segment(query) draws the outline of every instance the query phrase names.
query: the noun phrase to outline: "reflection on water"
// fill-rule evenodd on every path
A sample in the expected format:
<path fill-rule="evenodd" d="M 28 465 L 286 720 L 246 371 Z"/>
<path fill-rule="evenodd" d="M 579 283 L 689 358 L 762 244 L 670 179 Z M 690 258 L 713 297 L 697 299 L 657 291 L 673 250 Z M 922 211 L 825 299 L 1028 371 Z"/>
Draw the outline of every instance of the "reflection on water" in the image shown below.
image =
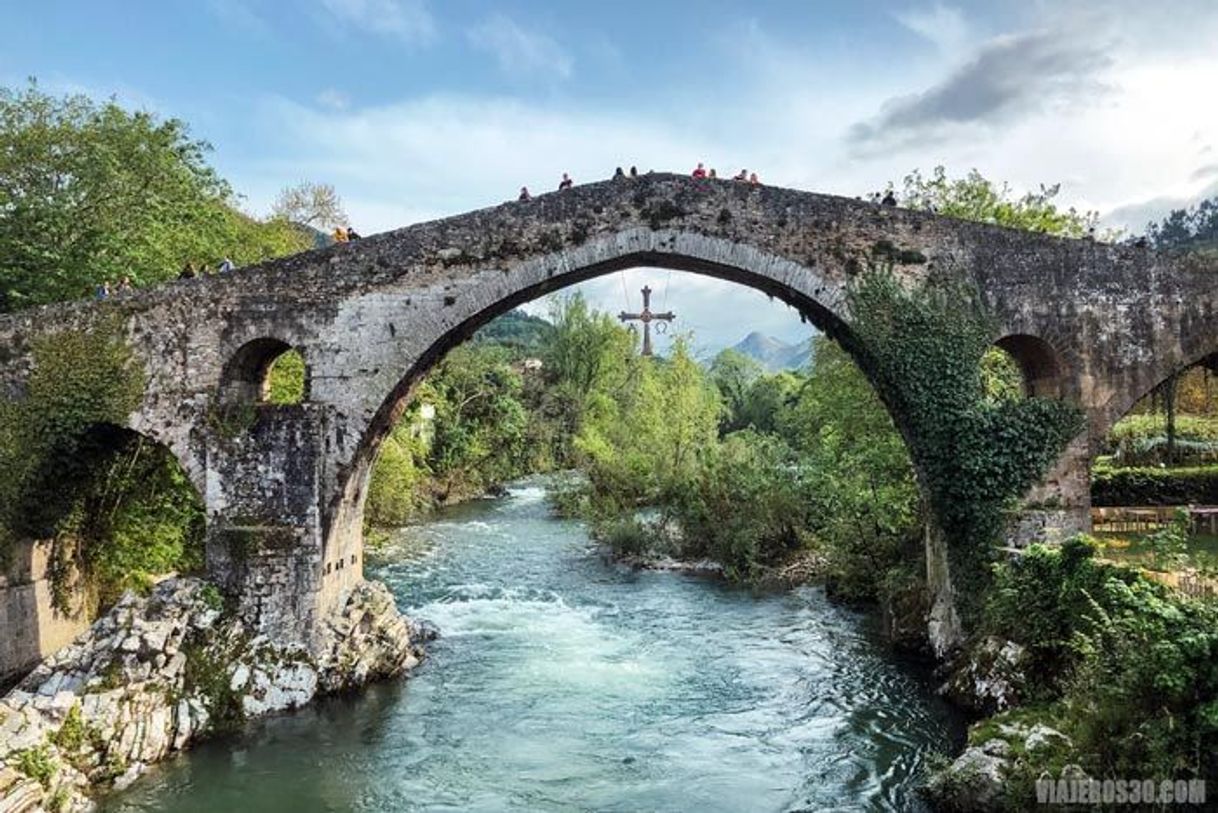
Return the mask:
<path fill-rule="evenodd" d="M 581 525 L 549 518 L 540 481 L 516 485 L 505 498 L 459 505 L 426 525 L 402 530 L 369 572 L 388 583 L 407 613 L 436 622 L 442 633 L 416 677 L 257 724 L 241 739 L 208 744 L 158 769 L 106 805 L 109 811 L 507 811 L 739 811 L 920 809 L 913 787 L 928 755 L 954 746 L 962 728 L 920 675 L 895 661 L 878 644 L 868 618 L 829 604 L 818 588 L 758 595 L 706 580 L 668 573 L 633 573 L 604 562 L 591 551 Z"/>

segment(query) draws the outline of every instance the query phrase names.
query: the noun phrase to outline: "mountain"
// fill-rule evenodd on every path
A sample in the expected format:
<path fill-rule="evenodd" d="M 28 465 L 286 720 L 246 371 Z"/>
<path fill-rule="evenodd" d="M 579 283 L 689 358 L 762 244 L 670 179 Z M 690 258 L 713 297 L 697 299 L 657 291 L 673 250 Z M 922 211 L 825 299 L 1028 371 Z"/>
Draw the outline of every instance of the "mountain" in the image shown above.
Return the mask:
<path fill-rule="evenodd" d="M 754 331 L 735 345 L 733 349 L 758 361 L 769 372 L 798 369 L 806 366 L 811 358 L 812 345 L 810 340 L 794 344 Z"/>

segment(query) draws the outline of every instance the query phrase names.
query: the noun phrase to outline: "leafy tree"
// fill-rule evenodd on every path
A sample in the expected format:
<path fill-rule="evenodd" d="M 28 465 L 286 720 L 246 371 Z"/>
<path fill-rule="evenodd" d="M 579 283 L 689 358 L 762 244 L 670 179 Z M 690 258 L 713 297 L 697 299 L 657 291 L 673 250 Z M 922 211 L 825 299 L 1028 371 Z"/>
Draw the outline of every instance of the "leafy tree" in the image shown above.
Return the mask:
<path fill-rule="evenodd" d="M 1067 237 L 1083 237 L 1093 232 L 1098 220 L 1098 214 L 1094 212 L 1081 213 L 1073 207 L 1064 210 L 1054 201 L 1060 192 L 1060 184 L 1041 185 L 1038 190 L 1017 197 L 1006 183 L 999 185 L 985 178 L 974 168 L 963 178 L 949 179 L 944 166 L 936 166 L 928 178 L 916 169 L 905 177 L 902 204 L 909 208 L 929 210 L 952 217 Z"/>
<path fill-rule="evenodd" d="M 79 94 L 58 98 L 45 94 L 32 81 L 24 90 L 0 89 L 0 289 L 5 292 L 0 308 L 10 310 L 87 295 L 97 284 L 128 278 L 137 286 L 174 278 L 186 262 L 213 263 L 226 255 L 239 264 L 303 248 L 308 244 L 296 228 L 284 222 L 261 223 L 235 209 L 231 190 L 205 161 L 208 144 L 190 137 L 186 124 L 176 119 L 160 120 L 149 112 L 128 112 L 113 101 L 99 104 Z"/>
<path fill-rule="evenodd" d="M 328 184 L 305 181 L 281 190 L 272 208 L 273 216 L 289 222 L 316 228 L 325 228 L 345 225 L 348 221 L 342 202 L 334 187 Z"/>
<path fill-rule="evenodd" d="M 1180 209 L 1174 210 L 1160 222 L 1151 222 L 1147 228 L 1147 236 L 1154 246 L 1161 249 L 1218 249 L 1218 197 L 1213 197 L 1201 202 L 1191 209 Z"/>
<path fill-rule="evenodd" d="M 896 565 L 918 562 L 919 494 L 906 446 L 874 390 L 848 354 L 828 338 L 818 337 L 811 371 L 794 401 L 777 416 L 781 433 L 800 453 L 812 533 L 828 558 L 830 573 L 837 594 L 853 600 L 877 599 L 886 573 Z"/>
<path fill-rule="evenodd" d="M 763 367 L 757 360 L 732 348 L 726 348 L 716 355 L 709 367 L 710 376 L 722 396 L 725 408 L 722 431 L 727 432 L 742 428 L 748 424 L 743 423 L 742 414 L 750 388 L 763 372 Z"/>
<path fill-rule="evenodd" d="M 751 428 L 759 432 L 768 433 L 777 431 L 779 416 L 797 397 L 803 383 L 801 377 L 788 371 L 783 371 L 778 373 L 760 377 L 749 387 L 739 414 L 740 425 L 746 428 Z"/>

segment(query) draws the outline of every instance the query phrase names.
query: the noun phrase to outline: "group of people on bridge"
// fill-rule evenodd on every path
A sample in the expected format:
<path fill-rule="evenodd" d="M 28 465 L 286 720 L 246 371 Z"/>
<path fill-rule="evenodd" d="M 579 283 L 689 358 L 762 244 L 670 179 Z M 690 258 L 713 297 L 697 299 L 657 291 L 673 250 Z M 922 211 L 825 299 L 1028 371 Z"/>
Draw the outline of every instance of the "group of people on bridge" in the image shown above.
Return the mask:
<path fill-rule="evenodd" d="M 640 175 L 637 167 L 632 165 L 627 173 L 621 166 L 616 167 L 612 180 L 618 180 L 637 179 Z M 746 169 L 742 169 L 738 174 L 732 177 L 733 181 L 748 183 L 755 186 L 760 185 L 760 181 L 756 172 L 751 173 Z M 707 170 L 700 161 L 691 176 L 696 179 L 718 179 L 716 169 Z M 563 172 L 557 188 L 559 192 L 571 189 L 574 185 L 574 181 L 567 172 Z M 532 195 L 527 186 L 522 186 L 516 201 L 524 202 L 532 199 Z"/>

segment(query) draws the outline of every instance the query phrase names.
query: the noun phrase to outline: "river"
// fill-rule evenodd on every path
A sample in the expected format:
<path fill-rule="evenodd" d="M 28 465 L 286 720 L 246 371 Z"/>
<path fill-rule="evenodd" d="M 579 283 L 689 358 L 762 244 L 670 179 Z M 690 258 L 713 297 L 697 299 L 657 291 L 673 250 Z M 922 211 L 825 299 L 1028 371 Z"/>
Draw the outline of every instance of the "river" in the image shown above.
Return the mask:
<path fill-rule="evenodd" d="M 580 524 L 550 517 L 541 480 L 517 482 L 503 498 L 479 500 L 446 510 L 431 522 L 399 531 L 389 546 L 369 558 L 369 576 L 386 581 L 408 615 L 436 622 L 443 636 L 429 646 L 429 658 L 411 679 L 375 686 L 358 696 L 328 699 L 312 708 L 252 724 L 242 737 L 208 743 L 163 765 L 105 803 L 107 813 L 146 811 L 671 811 L 920 810 L 914 788 L 928 756 L 960 744 L 963 723 L 935 695 L 925 674 L 884 650 L 872 617 L 833 605 L 817 587 L 762 595 L 686 574 L 630 571 L 599 558 Z"/>

